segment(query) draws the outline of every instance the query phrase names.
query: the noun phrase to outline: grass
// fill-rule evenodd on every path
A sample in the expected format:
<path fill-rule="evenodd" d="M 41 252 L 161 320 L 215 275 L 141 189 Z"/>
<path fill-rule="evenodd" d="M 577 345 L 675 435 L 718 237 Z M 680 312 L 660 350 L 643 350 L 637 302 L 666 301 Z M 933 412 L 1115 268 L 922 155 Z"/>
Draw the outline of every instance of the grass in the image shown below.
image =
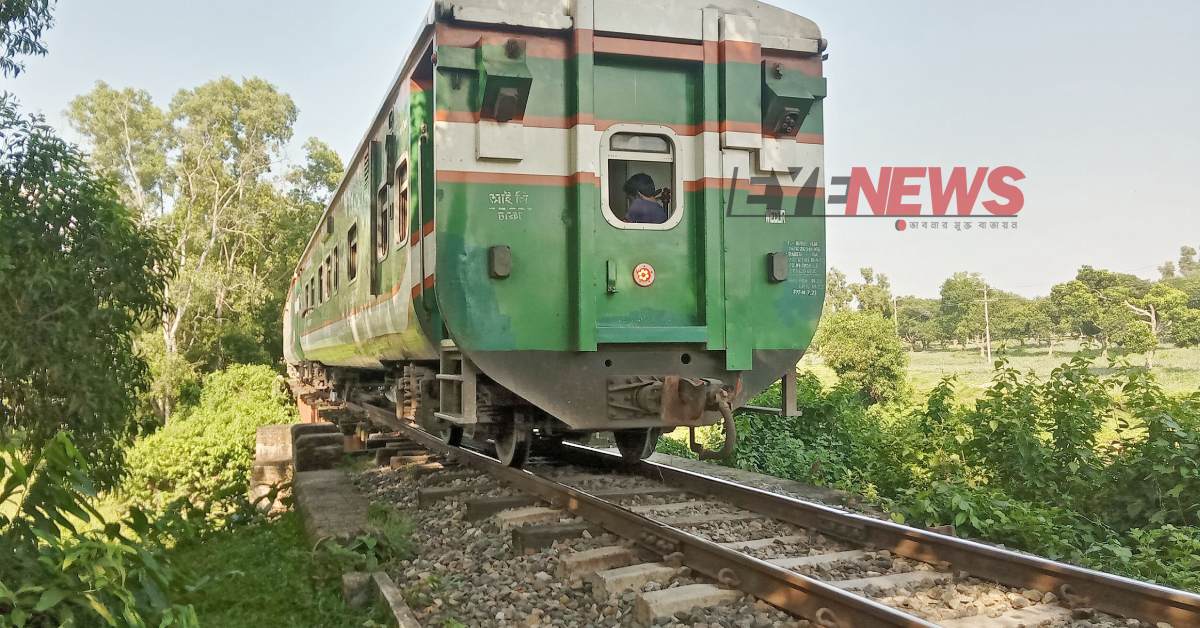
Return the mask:
<path fill-rule="evenodd" d="M 202 625 L 226 628 L 316 627 L 331 628 L 385 625 L 385 615 L 378 609 L 359 610 L 347 608 L 340 595 L 340 571 L 317 562 L 305 539 L 299 516 L 290 511 L 273 522 L 239 528 L 218 534 L 200 543 L 176 547 L 168 551 L 173 564 L 185 571 L 197 588 L 184 594 L 178 601 L 194 605 Z"/>
<path fill-rule="evenodd" d="M 924 396 L 945 376 L 954 375 L 958 380 L 958 398 L 961 403 L 971 401 L 982 395 L 992 378 L 993 369 L 975 348 L 930 350 L 909 353 L 908 381 L 916 393 Z M 1182 348 L 1167 346 L 1156 351 L 1152 373 L 1166 391 L 1173 393 L 1188 393 L 1200 389 L 1200 347 Z M 1006 358 L 1010 365 L 1023 372 L 1032 371 L 1043 378 L 1055 368 L 1085 349 L 1077 341 L 1056 343 L 1053 353 L 1045 346 L 993 346 L 993 359 Z M 815 373 L 826 386 L 836 383 L 838 377 L 814 354 L 809 354 L 800 362 L 800 368 Z M 1132 355 L 1125 358 L 1133 365 L 1144 364 L 1144 355 Z M 1106 371 L 1105 360 L 1097 358 L 1098 372 Z M 1089 351 L 1089 355 L 1096 355 L 1095 349 Z"/>

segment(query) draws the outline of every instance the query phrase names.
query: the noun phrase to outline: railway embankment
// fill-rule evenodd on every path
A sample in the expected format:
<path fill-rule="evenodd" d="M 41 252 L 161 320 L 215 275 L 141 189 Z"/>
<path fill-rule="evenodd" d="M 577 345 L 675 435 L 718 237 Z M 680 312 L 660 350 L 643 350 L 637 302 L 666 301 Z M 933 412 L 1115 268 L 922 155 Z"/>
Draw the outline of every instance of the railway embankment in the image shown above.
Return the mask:
<path fill-rule="evenodd" d="M 342 596 L 349 607 L 361 609 L 373 605 L 383 608 L 398 628 L 420 628 L 420 624 L 405 603 L 403 594 L 382 566 L 398 555 L 397 548 L 386 547 L 397 541 L 396 534 L 407 536 L 407 529 L 391 531 L 381 529 L 399 520 L 385 516 L 381 522 L 371 515 L 368 501 L 351 480 L 352 471 L 342 462 L 358 448 L 334 423 L 318 422 L 265 426 L 257 430 L 255 463 L 252 468 L 250 492 L 252 499 L 271 498 L 260 507 L 278 513 L 286 510 L 287 496 L 291 497 L 310 545 L 336 558 L 326 563 L 341 567 Z"/>

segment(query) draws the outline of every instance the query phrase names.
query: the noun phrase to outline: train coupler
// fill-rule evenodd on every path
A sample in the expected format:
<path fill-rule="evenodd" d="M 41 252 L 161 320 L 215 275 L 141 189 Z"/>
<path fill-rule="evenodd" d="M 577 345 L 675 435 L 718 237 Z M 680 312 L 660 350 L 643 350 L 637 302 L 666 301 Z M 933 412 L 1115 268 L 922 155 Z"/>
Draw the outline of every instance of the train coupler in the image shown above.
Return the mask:
<path fill-rule="evenodd" d="M 736 428 L 731 405 L 731 396 L 728 390 L 722 387 L 718 388 L 710 388 L 708 404 L 709 409 L 714 409 L 720 412 L 723 418 L 723 425 L 725 433 L 724 443 L 720 449 L 715 451 L 707 449 L 703 444 L 697 442 L 695 436 L 695 426 L 689 426 L 689 447 L 701 460 L 722 459 L 729 458 L 735 450 L 737 441 Z"/>

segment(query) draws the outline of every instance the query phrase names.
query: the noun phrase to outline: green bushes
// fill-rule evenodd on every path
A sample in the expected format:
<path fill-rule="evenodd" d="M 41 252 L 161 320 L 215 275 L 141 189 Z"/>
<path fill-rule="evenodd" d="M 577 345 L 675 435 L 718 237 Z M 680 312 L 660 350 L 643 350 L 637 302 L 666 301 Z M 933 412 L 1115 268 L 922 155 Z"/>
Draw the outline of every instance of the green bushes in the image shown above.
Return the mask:
<path fill-rule="evenodd" d="M 843 383 L 861 391 L 872 402 L 881 402 L 896 399 L 904 392 L 908 355 L 892 321 L 875 311 L 854 311 L 846 310 L 824 315 L 815 342 L 826 364 L 836 372 Z"/>
<path fill-rule="evenodd" d="M 173 604 L 169 595 L 176 580 L 175 573 L 156 548 L 129 539 L 119 524 L 107 522 L 96 505 L 89 468 L 67 435 L 61 432 L 25 458 L 15 438 L 0 434 L 0 556 L 4 556 L 0 573 L 0 626 L 196 626 L 198 621 L 192 607 Z M 129 519 L 134 529 L 147 521 L 140 513 Z"/>
<path fill-rule="evenodd" d="M 175 420 L 157 432 L 137 442 L 128 452 L 127 461 L 130 471 L 122 486 L 123 494 L 132 502 L 157 512 L 175 499 L 186 498 L 199 505 L 245 493 L 253 457 L 256 428 L 263 425 L 295 422 L 296 416 L 277 380 L 277 374 L 267 366 L 239 365 L 205 376 L 199 401 L 194 407 L 184 408 Z"/>
<path fill-rule="evenodd" d="M 1172 398 L 1142 369 L 1119 365 L 1098 372 L 1087 359 L 1078 358 L 1055 369 L 1044 381 L 999 363 L 991 385 L 972 406 L 955 405 L 953 380 L 943 380 L 920 406 L 908 400 L 870 405 L 846 382 L 828 391 L 811 375 L 800 376 L 798 402 L 803 415 L 797 419 L 743 412 L 737 416 L 740 444 L 733 465 L 779 476 L 856 491 L 883 504 L 899 520 L 922 526 L 954 524 L 962 534 L 1171 585 L 1198 588 L 1196 549 L 1200 547 L 1200 393 Z M 777 386 L 753 402 L 760 405 L 779 404 Z"/>
<path fill-rule="evenodd" d="M 733 463 L 741 468 L 762 470 L 773 475 L 846 488 L 851 488 L 863 485 L 874 464 L 870 450 L 878 445 L 883 432 L 869 429 L 874 413 L 864 405 L 855 387 L 851 385 L 840 386 L 826 394 L 815 376 L 805 373 L 798 377 L 799 406 L 804 408 L 804 420 L 759 413 L 739 414 L 736 418 L 739 436 L 739 444 Z M 779 405 L 779 393 L 776 385 L 755 403 Z"/>
<path fill-rule="evenodd" d="M 1123 529 L 1151 525 L 1172 524 L 1191 527 L 1200 524 L 1200 392 L 1177 398 L 1164 394 L 1147 373 L 1131 369 L 1122 389 L 1127 415 L 1121 417 L 1119 438 L 1110 448 L 1109 455 L 1112 461 L 1104 480 L 1110 491 L 1107 496 L 1093 493 L 1089 506 L 1090 510 L 1111 509 L 1113 524 Z"/>
<path fill-rule="evenodd" d="M 1077 561 L 1082 557 L 1081 544 L 1093 533 L 1074 513 L 1055 506 L 1041 505 L 1016 499 L 999 490 L 971 486 L 963 482 L 937 480 L 925 487 L 906 489 L 888 503 L 895 519 L 916 525 L 929 526 L 953 524 L 959 535 L 987 540 L 1029 550 L 1050 558 Z"/>

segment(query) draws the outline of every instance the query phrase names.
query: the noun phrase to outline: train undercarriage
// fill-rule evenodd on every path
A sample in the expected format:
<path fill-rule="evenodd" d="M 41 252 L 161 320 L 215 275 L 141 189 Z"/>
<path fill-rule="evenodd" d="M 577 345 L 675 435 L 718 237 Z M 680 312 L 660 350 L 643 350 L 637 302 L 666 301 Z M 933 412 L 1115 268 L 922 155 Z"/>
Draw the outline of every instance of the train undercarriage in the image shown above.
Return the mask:
<path fill-rule="evenodd" d="M 330 367 L 314 361 L 288 367 L 293 378 L 323 393 L 326 400 L 332 403 L 355 402 L 394 408 L 397 419 L 418 426 L 453 446 L 460 446 L 466 441 L 478 448 L 493 450 L 497 459 L 509 466 L 521 468 L 533 453 L 553 457 L 559 452 L 564 441 L 588 444 L 597 432 L 576 430 L 480 373 L 471 373 L 469 363 L 464 370 L 462 360 L 447 360 L 444 353 L 441 361 L 416 361 L 387 364 L 387 370 Z M 633 461 L 644 459 L 653 453 L 663 430 L 654 427 L 611 430 L 612 442 L 626 460 Z"/>

